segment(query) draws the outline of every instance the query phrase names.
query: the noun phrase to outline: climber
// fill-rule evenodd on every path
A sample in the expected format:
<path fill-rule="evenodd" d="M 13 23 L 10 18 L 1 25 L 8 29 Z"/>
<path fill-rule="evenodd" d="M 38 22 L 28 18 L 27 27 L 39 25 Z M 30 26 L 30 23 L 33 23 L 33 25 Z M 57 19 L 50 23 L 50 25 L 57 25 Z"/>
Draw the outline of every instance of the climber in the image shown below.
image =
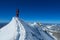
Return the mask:
<path fill-rule="evenodd" d="M 16 17 L 19 17 L 19 9 L 16 9 Z"/>

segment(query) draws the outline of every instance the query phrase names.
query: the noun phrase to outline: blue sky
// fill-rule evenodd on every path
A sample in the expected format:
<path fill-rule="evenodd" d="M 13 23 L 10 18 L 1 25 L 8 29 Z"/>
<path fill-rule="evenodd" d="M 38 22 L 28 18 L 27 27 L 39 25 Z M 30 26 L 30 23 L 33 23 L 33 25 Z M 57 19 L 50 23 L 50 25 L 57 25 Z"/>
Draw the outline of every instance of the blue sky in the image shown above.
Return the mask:
<path fill-rule="evenodd" d="M 14 15 L 15 17 L 16 9 L 17 8 L 19 8 L 20 12 L 20 18 L 21 18 L 26 21 L 32 22 L 33 21 L 40 21 L 42 23 L 60 23 L 60 0 L 0 0 L 0 22 L 9 22 Z"/>

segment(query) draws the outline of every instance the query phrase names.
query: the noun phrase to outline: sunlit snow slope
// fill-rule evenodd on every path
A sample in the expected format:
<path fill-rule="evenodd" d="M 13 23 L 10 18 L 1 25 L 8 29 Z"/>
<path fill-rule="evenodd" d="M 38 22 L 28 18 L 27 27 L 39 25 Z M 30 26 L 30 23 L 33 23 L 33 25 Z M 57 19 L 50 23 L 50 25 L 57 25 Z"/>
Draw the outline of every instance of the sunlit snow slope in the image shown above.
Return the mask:
<path fill-rule="evenodd" d="M 32 27 L 30 26 L 26 23 L 20 19 L 16 17 L 13 17 L 10 23 L 5 26 L 4 27 L 0 29 L 0 40 L 55 40 L 47 35 L 47 34 L 37 27 Z"/>

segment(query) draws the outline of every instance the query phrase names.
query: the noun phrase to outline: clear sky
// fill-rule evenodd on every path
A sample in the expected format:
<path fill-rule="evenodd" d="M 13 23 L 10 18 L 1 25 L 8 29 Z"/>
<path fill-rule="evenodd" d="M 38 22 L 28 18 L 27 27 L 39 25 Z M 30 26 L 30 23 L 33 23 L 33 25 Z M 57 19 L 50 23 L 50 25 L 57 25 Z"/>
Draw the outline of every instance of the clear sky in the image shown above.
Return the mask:
<path fill-rule="evenodd" d="M 16 9 L 17 8 L 19 8 L 20 12 L 20 18 L 21 18 L 26 21 L 39 21 L 43 23 L 60 23 L 60 0 L 0 0 L 0 22 L 9 22 L 14 15 L 15 17 Z"/>

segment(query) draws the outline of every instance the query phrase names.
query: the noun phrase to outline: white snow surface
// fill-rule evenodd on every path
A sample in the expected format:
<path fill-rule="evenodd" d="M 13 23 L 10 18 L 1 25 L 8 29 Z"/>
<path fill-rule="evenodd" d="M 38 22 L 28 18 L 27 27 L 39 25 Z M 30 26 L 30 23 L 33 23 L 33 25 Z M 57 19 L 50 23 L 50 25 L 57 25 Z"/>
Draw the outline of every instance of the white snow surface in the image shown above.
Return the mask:
<path fill-rule="evenodd" d="M 54 40 L 54 39 L 45 33 L 42 29 L 43 28 L 36 27 L 32 27 L 30 26 L 26 23 L 20 19 L 16 17 L 13 17 L 10 23 L 5 26 L 4 27 L 0 29 L 0 40 Z"/>

